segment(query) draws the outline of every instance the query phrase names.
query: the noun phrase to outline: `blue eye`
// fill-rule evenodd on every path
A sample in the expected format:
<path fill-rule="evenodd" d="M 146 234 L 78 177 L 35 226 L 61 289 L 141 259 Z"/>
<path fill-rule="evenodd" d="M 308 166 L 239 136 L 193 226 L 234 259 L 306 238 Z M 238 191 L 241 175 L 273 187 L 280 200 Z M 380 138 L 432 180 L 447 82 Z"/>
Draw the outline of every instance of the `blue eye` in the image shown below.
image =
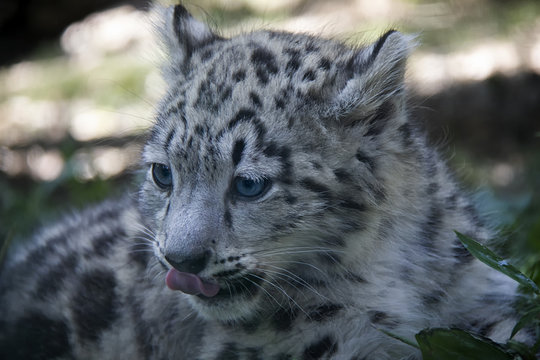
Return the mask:
<path fill-rule="evenodd" d="M 236 177 L 234 181 L 234 189 L 237 195 L 246 198 L 256 198 L 262 195 L 269 189 L 271 183 L 268 179 L 253 180 L 248 178 L 242 177 Z"/>
<path fill-rule="evenodd" d="M 169 167 L 163 164 L 153 163 L 152 166 L 152 175 L 153 179 L 157 186 L 163 189 L 169 189 L 172 185 L 172 175 L 171 171 Z"/>

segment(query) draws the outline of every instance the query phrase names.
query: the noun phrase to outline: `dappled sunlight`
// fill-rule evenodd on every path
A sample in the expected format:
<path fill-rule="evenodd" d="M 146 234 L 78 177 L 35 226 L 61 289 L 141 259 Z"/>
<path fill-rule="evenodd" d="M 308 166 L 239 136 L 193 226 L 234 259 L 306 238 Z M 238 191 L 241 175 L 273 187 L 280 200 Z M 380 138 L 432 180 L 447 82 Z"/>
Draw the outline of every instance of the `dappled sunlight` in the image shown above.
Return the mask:
<path fill-rule="evenodd" d="M 2 91 L 7 94 L 11 94 L 23 91 L 35 85 L 36 79 L 38 79 L 42 76 L 44 69 L 41 65 L 36 62 L 30 61 L 23 61 L 12 66 L 6 71 L 1 72 L 1 80 Z"/>
<path fill-rule="evenodd" d="M 493 182 L 498 186 L 502 187 L 509 186 L 515 180 L 517 171 L 516 167 L 508 163 L 497 163 L 492 169 L 490 174 Z"/>
<path fill-rule="evenodd" d="M 538 73 L 540 74 L 540 32 L 537 37 L 536 42 L 532 45 L 529 56 L 529 66 L 533 69 Z"/>
<path fill-rule="evenodd" d="M 151 40 L 152 30 L 145 13 L 127 5 L 91 15 L 81 22 L 74 23 L 65 30 L 60 40 L 62 48 L 67 55 L 77 61 L 84 67 L 88 67 L 101 61 L 104 55 L 128 51 L 133 53 L 152 44 Z"/>
<path fill-rule="evenodd" d="M 51 181 L 57 178 L 61 173 L 64 167 L 64 160 L 60 152 L 56 149 L 46 150 L 36 146 L 31 149 L 26 156 L 26 160 L 32 176 L 38 180 L 43 181 Z"/>
<path fill-rule="evenodd" d="M 145 131 L 151 125 L 152 111 L 149 107 L 141 104 L 135 104 L 127 108 L 121 108 L 114 110 L 106 110 L 98 107 L 90 101 L 81 101 L 74 104 L 73 109 L 73 115 L 69 122 L 69 133 L 76 141 L 87 141 L 110 137 L 119 137 L 138 134 Z"/>
<path fill-rule="evenodd" d="M 227 6 L 239 6 L 244 4 L 258 12 L 267 12 L 284 10 L 293 8 L 301 3 L 301 0 L 245 0 L 241 1 L 229 0 L 220 0 L 219 2 Z"/>
<path fill-rule="evenodd" d="M 0 171 L 1 171 L 11 177 L 17 176 L 25 172 L 28 172 L 26 168 L 26 156 L 22 152 L 14 151 L 6 147 L 0 147 Z"/>
<path fill-rule="evenodd" d="M 135 145 L 129 145 L 122 147 L 109 147 L 105 146 L 99 147 L 89 150 L 79 150 L 74 156 L 74 172 L 76 177 L 81 180 L 86 181 L 98 177 L 102 179 L 106 179 L 118 175 L 127 169 L 133 167 L 138 161 L 140 148 Z"/>
<path fill-rule="evenodd" d="M 497 73 L 509 75 L 517 72 L 527 66 L 527 58 L 533 58 L 532 49 L 530 54 L 524 49 L 519 50 L 515 44 L 508 42 L 496 42 L 492 41 L 478 45 L 462 51 L 446 54 L 420 52 L 412 56 L 409 65 L 409 73 L 416 89 L 421 93 L 427 95 L 439 92 L 453 83 L 479 81 L 484 80 Z"/>
<path fill-rule="evenodd" d="M 19 176 L 23 174 L 28 174 L 34 179 L 40 181 L 51 181 L 57 178 L 64 171 L 65 161 L 59 150 L 55 149 L 45 149 L 39 145 L 35 145 L 26 150 L 12 150 L 6 147 L 0 147 L 0 170 L 12 177 Z"/>
<path fill-rule="evenodd" d="M 122 148 L 102 147 L 104 148 L 99 148 L 94 151 L 94 157 L 92 162 L 97 173 L 102 178 L 108 178 L 119 174 L 125 170 L 129 166 L 136 162 L 138 153 L 135 149 L 126 147 Z"/>
<path fill-rule="evenodd" d="M 363 0 L 349 1 L 346 5 L 333 2 L 320 2 L 304 13 L 293 16 L 277 24 L 280 28 L 288 31 L 305 32 L 327 36 L 334 36 L 341 37 L 358 32 L 360 36 L 364 41 L 368 41 L 373 37 L 379 35 L 389 28 L 404 20 L 409 15 L 410 5 L 403 1 L 387 0 L 376 1 Z"/>
<path fill-rule="evenodd" d="M 66 126 L 67 122 L 64 103 L 45 100 L 35 100 L 25 96 L 14 96 L 9 98 L 4 102 L 0 104 L 0 145 L 11 146 L 26 144 L 39 139 L 47 139 L 51 141 L 58 141 L 65 137 L 66 133 Z"/>
<path fill-rule="evenodd" d="M 153 105 L 162 92 L 164 85 L 158 75 L 156 50 L 146 13 L 131 6 L 122 6 L 91 15 L 82 21 L 73 24 L 66 29 L 60 40 L 65 55 L 44 61 L 34 60 L 19 63 L 0 71 L 0 147 L 0 171 L 10 176 L 29 176 L 38 181 L 51 181 L 57 178 L 68 168 L 76 178 L 87 181 L 97 177 L 105 179 L 118 175 L 136 165 L 140 142 L 126 147 L 122 142 L 105 147 L 98 144 L 102 139 L 131 137 L 135 139 L 149 128 L 153 121 Z M 70 159 L 60 150 L 70 138 L 75 143 Z"/>

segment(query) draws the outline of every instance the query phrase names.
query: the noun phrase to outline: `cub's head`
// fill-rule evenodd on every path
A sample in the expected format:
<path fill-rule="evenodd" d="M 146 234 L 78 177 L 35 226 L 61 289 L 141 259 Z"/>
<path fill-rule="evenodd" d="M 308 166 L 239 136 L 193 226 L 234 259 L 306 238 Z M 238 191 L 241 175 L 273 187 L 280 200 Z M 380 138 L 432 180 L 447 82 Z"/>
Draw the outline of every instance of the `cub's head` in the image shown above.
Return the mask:
<path fill-rule="evenodd" d="M 315 287 L 341 276 L 351 276 L 343 269 L 352 269 L 375 249 L 378 213 L 390 194 L 400 190 L 394 188 L 388 174 L 400 175 L 395 163 L 411 142 L 409 125 L 404 114 L 403 85 L 404 66 L 410 46 L 408 38 L 391 30 L 367 47 L 351 48 L 336 42 L 304 35 L 267 31 L 254 32 L 227 39 L 215 34 L 204 24 L 196 20 L 180 5 L 163 11 L 162 31 L 169 58 L 164 74 L 169 90 L 158 111 L 156 122 L 144 151 L 145 180 L 140 193 L 140 207 L 148 228 L 154 235 L 156 256 L 169 271 L 164 278 L 171 289 L 185 292 L 201 315 L 226 321 L 248 319 L 264 307 L 280 306 L 301 296 L 318 296 Z"/>

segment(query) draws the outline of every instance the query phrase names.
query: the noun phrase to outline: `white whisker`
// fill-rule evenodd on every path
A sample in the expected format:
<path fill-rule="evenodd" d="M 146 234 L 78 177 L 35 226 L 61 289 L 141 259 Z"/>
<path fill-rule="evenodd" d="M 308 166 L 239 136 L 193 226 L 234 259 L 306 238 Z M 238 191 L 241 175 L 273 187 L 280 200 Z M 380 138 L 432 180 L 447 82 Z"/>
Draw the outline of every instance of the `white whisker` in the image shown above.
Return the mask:
<path fill-rule="evenodd" d="M 284 268 L 268 264 L 265 264 L 265 265 L 273 268 L 279 270 L 277 271 L 272 271 L 275 273 L 290 278 L 294 281 L 311 291 L 318 296 L 326 300 L 330 300 L 325 296 L 321 294 L 321 293 L 305 280 L 299 276 L 288 270 Z M 267 269 L 266 269 L 265 271 L 271 271 Z M 288 274 L 281 273 L 284 272 Z"/>
<path fill-rule="evenodd" d="M 273 261 L 268 261 L 265 263 L 272 264 L 281 264 L 283 263 L 287 264 L 287 263 L 300 265 L 309 267 L 321 273 L 326 279 L 328 276 L 328 274 L 324 272 L 316 266 L 312 264 L 305 262 L 300 261 L 284 260 L 271 260 Z"/>
<path fill-rule="evenodd" d="M 263 287 L 258 284 L 250 279 L 247 276 L 244 278 L 255 286 L 259 288 L 266 293 L 266 295 L 270 297 L 279 307 L 282 307 L 282 304 L 272 295 Z M 253 276 L 254 275 L 250 273 L 249 276 Z M 260 277 L 255 276 L 255 277 L 260 278 Z"/>
<path fill-rule="evenodd" d="M 286 254 L 294 254 L 313 253 L 317 253 L 321 252 L 326 253 L 346 253 L 345 251 L 324 247 L 316 247 L 301 246 L 297 247 L 288 247 L 276 248 L 269 250 L 261 250 L 250 253 L 253 255 L 263 253 L 260 256 L 272 256 Z"/>
<path fill-rule="evenodd" d="M 264 272 L 268 274 L 272 274 L 275 277 L 279 279 L 284 281 L 287 284 L 292 287 L 296 290 L 301 294 L 302 294 L 305 299 L 306 297 L 306 295 L 296 286 L 294 284 L 291 280 L 288 280 L 288 278 L 292 278 L 291 277 L 274 270 L 265 269 Z"/>
<path fill-rule="evenodd" d="M 279 286 L 268 280 L 258 276 L 250 272 L 250 276 L 252 276 L 261 280 L 267 283 L 277 289 L 284 294 L 286 298 L 290 301 L 289 306 L 292 310 L 290 303 L 291 302 L 299 309 L 307 316 L 309 317 L 308 313 L 304 311 L 302 307 L 289 295 L 287 293 L 283 288 Z"/>

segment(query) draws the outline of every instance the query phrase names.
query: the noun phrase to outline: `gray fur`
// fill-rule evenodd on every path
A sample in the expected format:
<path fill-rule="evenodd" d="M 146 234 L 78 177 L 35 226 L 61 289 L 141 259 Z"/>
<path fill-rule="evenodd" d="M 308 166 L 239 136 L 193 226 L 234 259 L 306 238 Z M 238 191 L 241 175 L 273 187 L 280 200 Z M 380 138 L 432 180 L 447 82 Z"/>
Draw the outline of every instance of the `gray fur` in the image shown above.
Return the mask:
<path fill-rule="evenodd" d="M 156 122 L 144 150 L 142 167 L 147 172 L 136 202 L 129 199 L 101 204 L 39 232 L 29 249 L 16 251 L 3 269 L 0 284 L 0 357 L 6 359 L 55 357 L 65 359 L 380 359 L 419 358 L 419 352 L 377 330 L 381 328 L 409 339 L 423 328 L 457 326 L 505 342 L 514 322 L 515 283 L 472 258 L 457 241 L 453 229 L 486 241 L 493 234 L 482 224 L 437 152 L 427 145 L 422 133 L 409 121 L 403 80 L 407 58 L 415 39 L 396 32 L 387 33 L 372 45 L 354 48 L 312 36 L 266 31 L 251 32 L 229 39 L 222 39 L 180 7 L 161 10 L 160 29 L 169 57 L 163 73 L 170 89 L 158 108 Z M 166 261 L 197 270 L 199 277 L 222 286 L 219 296 L 207 299 L 170 290 L 165 285 L 165 274 L 171 265 Z M 238 177 L 269 181 L 270 188 L 258 198 L 246 199 L 234 192 L 234 180 Z M 154 163 L 171 167 L 172 187 L 160 188 L 152 177 Z"/>

